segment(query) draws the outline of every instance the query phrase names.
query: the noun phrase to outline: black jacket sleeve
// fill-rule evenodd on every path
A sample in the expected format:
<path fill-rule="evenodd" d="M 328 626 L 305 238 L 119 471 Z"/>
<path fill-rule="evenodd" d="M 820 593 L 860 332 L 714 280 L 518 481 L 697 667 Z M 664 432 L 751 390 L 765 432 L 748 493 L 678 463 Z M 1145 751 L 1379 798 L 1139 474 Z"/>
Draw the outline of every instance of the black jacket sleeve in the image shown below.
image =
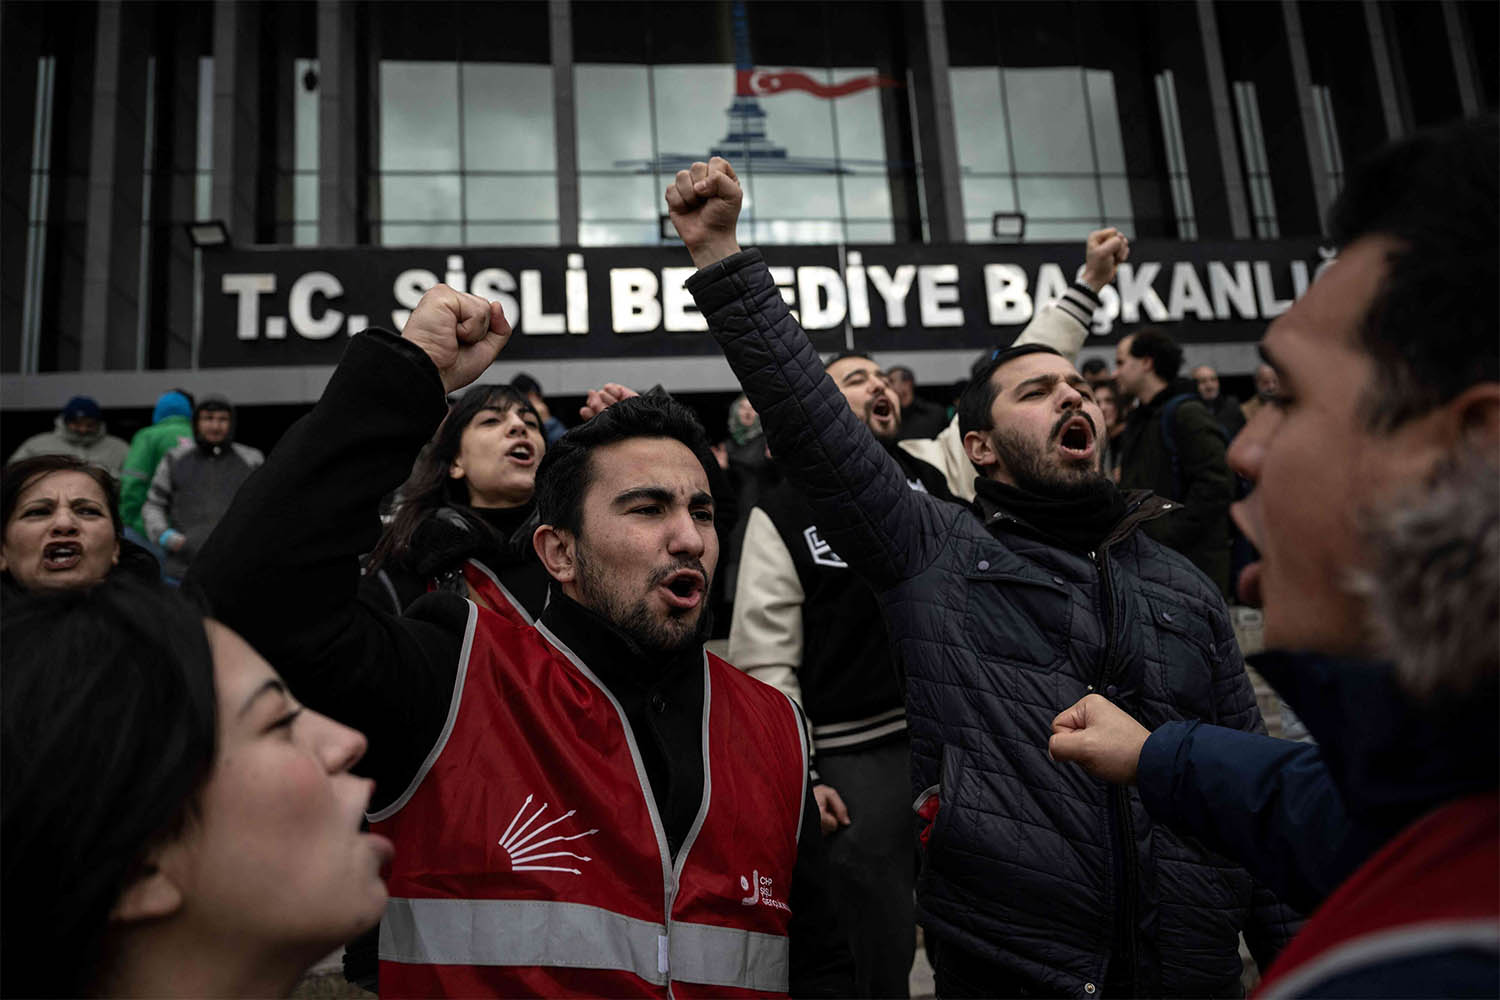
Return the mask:
<path fill-rule="evenodd" d="M 948 534 L 947 527 L 965 511 L 910 490 L 896 462 L 857 419 L 824 369 L 807 335 L 789 311 L 758 250 L 748 250 L 728 257 L 690 276 L 687 285 L 753 405 L 760 414 L 772 455 L 808 500 L 828 542 L 852 568 L 880 590 L 919 573 L 937 557 Z"/>
<path fill-rule="evenodd" d="M 399 797 L 436 741 L 452 697 L 468 604 L 455 595 L 435 594 L 418 600 L 402 619 L 359 601 L 359 554 L 372 548 L 379 535 L 378 501 L 406 478 L 416 455 L 447 412 L 438 371 L 420 349 L 385 331 L 370 330 L 353 338 L 319 403 L 287 432 L 265 465 L 250 477 L 192 565 L 187 584 L 205 597 L 213 615 L 243 636 L 283 674 L 295 696 L 314 709 L 362 731 L 370 746 L 356 770 L 377 781 L 372 809 Z"/>
<path fill-rule="evenodd" d="M 810 782 L 806 792 L 789 904 L 792 910 L 789 926 L 789 986 L 792 997 L 848 997 L 855 993 L 852 958 L 846 930 L 840 918 L 817 806 Z"/>
<path fill-rule="evenodd" d="M 1169 547 L 1182 551 L 1195 549 L 1209 532 L 1222 531 L 1223 520 L 1233 499 L 1234 479 L 1227 464 L 1225 438 L 1214 417 L 1200 403 L 1188 402 L 1179 406 L 1173 416 L 1184 495 L 1178 498 L 1184 506 L 1172 516 L 1162 520 L 1157 539 Z"/>

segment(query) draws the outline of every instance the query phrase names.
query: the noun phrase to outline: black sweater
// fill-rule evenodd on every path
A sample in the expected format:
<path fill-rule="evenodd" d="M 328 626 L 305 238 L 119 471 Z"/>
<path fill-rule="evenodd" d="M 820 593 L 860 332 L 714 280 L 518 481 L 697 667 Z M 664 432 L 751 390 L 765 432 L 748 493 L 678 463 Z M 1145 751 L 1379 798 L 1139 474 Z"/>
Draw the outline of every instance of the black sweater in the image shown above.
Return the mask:
<path fill-rule="evenodd" d="M 205 595 L 215 616 L 246 638 L 281 671 L 296 696 L 307 705 L 366 733 L 370 748 L 354 770 L 376 781 L 372 810 L 400 796 L 439 736 L 451 699 L 469 605 L 457 595 L 438 591 L 418 599 L 401 618 L 358 600 L 359 554 L 370 550 L 379 536 L 378 500 L 404 480 L 416 455 L 446 413 L 439 373 L 419 348 L 385 331 L 370 330 L 353 339 L 318 405 L 288 431 L 265 466 L 246 483 L 194 564 L 188 583 Z M 682 670 L 676 662 L 654 663 L 594 615 L 555 594 L 543 620 L 597 672 L 621 704 L 640 744 L 649 782 L 673 849 L 681 843 L 701 802 L 701 672 Z M 853 985 L 847 944 L 830 897 L 818 809 L 808 793 L 791 890 L 790 983 L 793 995 L 848 995 Z"/>

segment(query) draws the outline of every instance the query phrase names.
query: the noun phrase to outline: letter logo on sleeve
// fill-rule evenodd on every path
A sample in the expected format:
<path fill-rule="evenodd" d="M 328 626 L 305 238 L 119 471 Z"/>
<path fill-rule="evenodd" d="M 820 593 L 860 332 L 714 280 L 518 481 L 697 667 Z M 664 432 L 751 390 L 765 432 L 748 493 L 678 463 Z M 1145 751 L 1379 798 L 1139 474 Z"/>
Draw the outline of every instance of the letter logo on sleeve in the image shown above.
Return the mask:
<path fill-rule="evenodd" d="M 848 564 L 839 557 L 827 542 L 822 539 L 818 533 L 816 526 L 808 526 L 803 533 L 813 560 L 815 564 L 835 568 L 848 568 Z"/>
<path fill-rule="evenodd" d="M 567 850 L 542 851 L 550 845 L 577 840 L 597 834 L 597 828 L 574 834 L 559 833 L 540 840 L 535 839 L 552 827 L 574 816 L 577 810 L 570 810 L 560 816 L 533 829 L 532 825 L 549 807 L 545 802 L 522 822 L 522 817 L 530 807 L 534 796 L 529 794 L 499 841 L 499 845 L 505 848 L 510 859 L 512 871 L 546 871 L 570 873 L 578 876 L 582 871 L 567 862 L 552 859 L 570 858 L 577 862 L 589 862 L 592 858 Z M 536 864 L 550 859 L 551 864 Z"/>

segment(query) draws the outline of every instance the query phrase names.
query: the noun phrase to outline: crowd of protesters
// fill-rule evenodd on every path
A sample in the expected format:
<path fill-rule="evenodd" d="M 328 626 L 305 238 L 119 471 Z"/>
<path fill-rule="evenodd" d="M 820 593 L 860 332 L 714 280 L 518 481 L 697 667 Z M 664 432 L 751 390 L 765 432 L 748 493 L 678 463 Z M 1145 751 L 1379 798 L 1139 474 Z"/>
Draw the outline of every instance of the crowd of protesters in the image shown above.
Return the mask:
<path fill-rule="evenodd" d="M 342 946 L 348 980 L 384 995 L 905 996 L 920 923 L 941 996 L 1239 996 L 1246 942 L 1268 996 L 1486 996 L 1500 989 L 1500 327 L 1493 295 L 1500 139 L 1491 118 L 1412 136 L 1352 172 L 1329 217 L 1341 256 L 1265 333 L 1253 398 L 1240 405 L 1166 326 L 1126 329 L 1113 363 L 1075 361 L 1130 240 L 1115 228 L 1088 234 L 1077 280 L 1014 340 L 984 352 L 951 408 L 920 396 L 915 373 L 852 351 L 820 359 L 757 251 L 737 244 L 741 184 L 719 157 L 677 173 L 665 204 L 696 271 L 686 284 L 743 389 L 714 435 L 664 387 L 600 386 L 566 428 L 531 377 L 475 386 L 511 336 L 501 306 L 439 284 L 396 333 L 374 328 L 352 339 L 319 402 L 265 455 L 237 441 L 230 401 L 171 389 L 130 444 L 108 435 L 99 404 L 80 395 L 14 453 L 0 477 L 0 784 L 3 849 L 0 988 L 4 995 L 286 995 L 313 961 Z M 1267 736 L 1227 601 L 1262 607 L 1267 651 L 1248 659 L 1303 720 L 1316 742 Z M 728 649 L 710 645 L 716 610 L 728 626 Z"/>

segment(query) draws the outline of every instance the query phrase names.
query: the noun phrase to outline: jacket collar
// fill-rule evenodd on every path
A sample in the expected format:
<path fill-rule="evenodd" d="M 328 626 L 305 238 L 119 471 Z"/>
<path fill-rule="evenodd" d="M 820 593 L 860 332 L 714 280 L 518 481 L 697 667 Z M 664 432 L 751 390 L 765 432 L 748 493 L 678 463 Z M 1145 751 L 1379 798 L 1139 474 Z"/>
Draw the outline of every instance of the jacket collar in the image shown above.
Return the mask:
<path fill-rule="evenodd" d="M 1099 547 L 1106 548 L 1129 536 L 1141 525 L 1177 509 L 1182 505 L 1158 496 L 1147 490 L 1125 491 L 1125 513 L 1106 537 Z M 1057 540 L 1024 519 L 1006 510 L 990 498 L 977 494 L 970 507 L 991 534 L 997 536 L 1002 531 L 1019 531 L 1056 545 Z"/>
<path fill-rule="evenodd" d="M 1500 772 L 1494 692 L 1436 706 L 1418 704 L 1399 687 L 1393 667 L 1388 663 L 1301 652 L 1268 651 L 1248 658 L 1298 715 L 1319 744 L 1323 759 L 1351 815 L 1370 821 L 1403 824 L 1414 814 L 1460 796 L 1495 789 Z"/>

